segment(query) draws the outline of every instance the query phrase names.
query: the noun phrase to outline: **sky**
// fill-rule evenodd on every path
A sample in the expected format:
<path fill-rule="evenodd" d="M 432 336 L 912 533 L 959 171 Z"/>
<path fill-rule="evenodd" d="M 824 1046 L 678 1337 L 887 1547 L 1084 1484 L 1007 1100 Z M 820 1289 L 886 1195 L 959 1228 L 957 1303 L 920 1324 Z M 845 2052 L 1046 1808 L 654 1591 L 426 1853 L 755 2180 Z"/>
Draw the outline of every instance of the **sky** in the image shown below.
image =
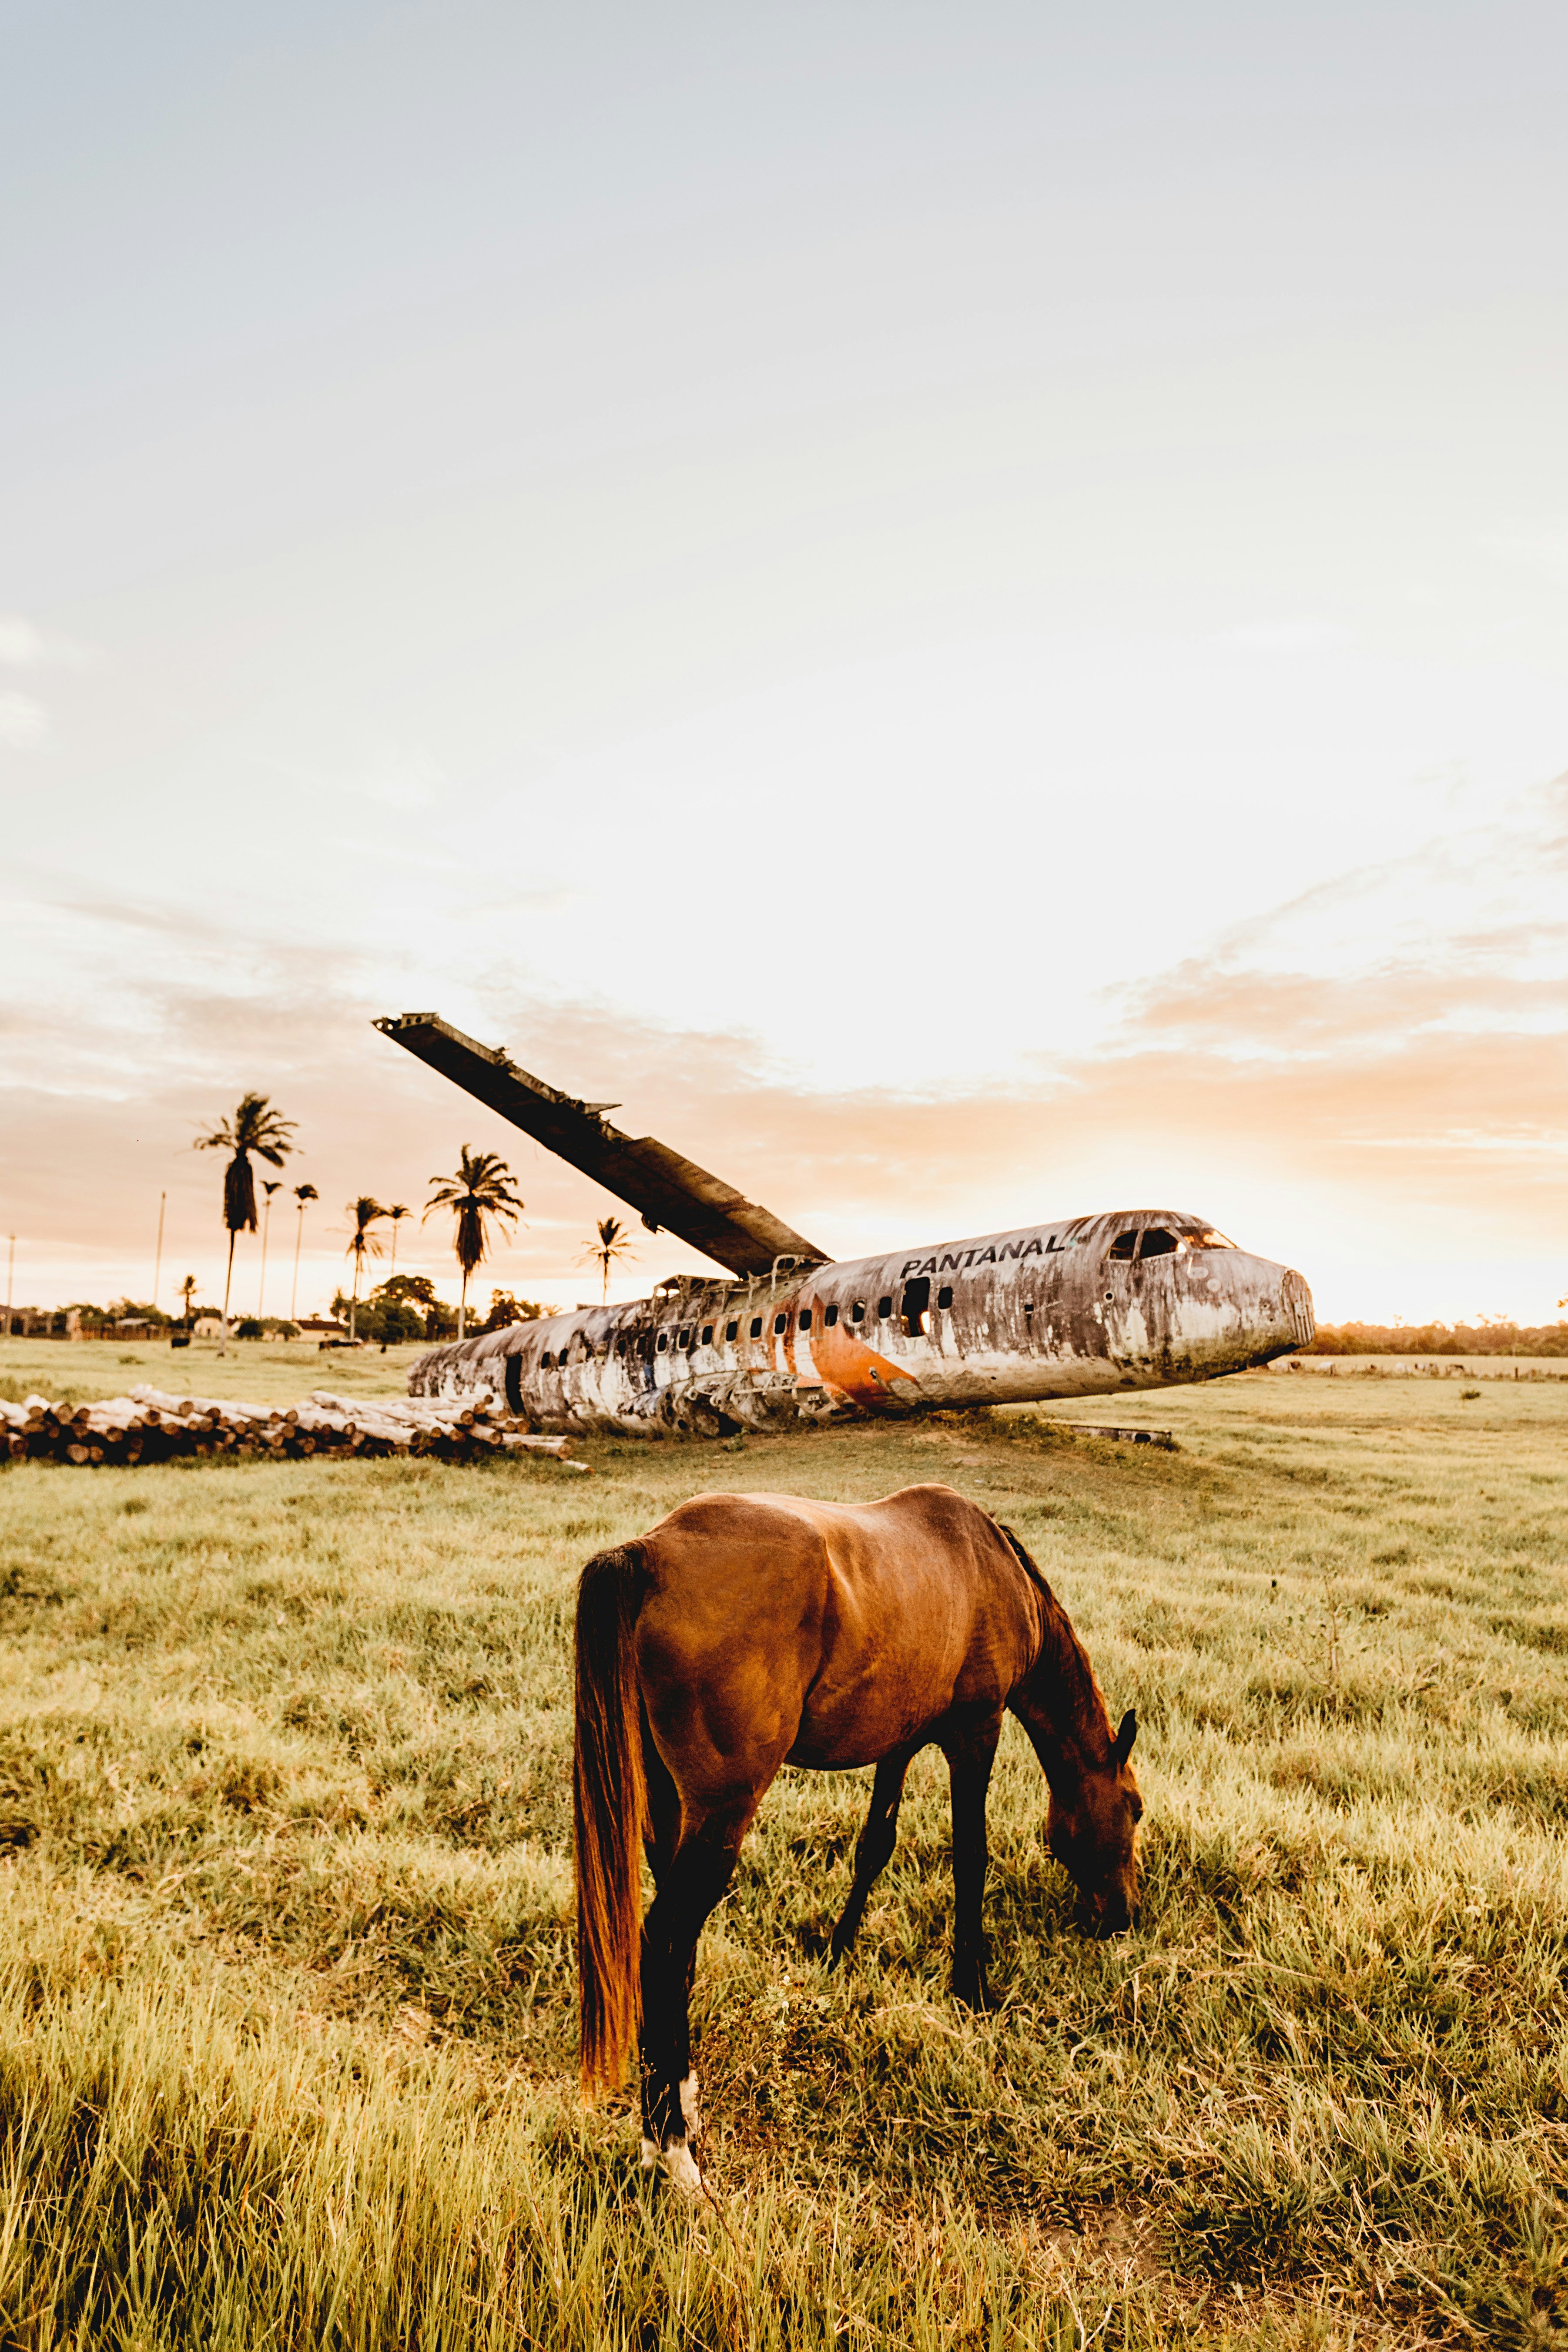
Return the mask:
<path fill-rule="evenodd" d="M 1568 17 L 1549 5 L 1244 6 L 813 5 L 169 5 L 0 0 L 0 1244 L 15 1234 L 16 1304 L 222 1285 L 221 1160 L 191 1148 L 251 1087 L 299 1123 L 268 1245 L 241 1241 L 234 1303 L 273 1312 L 322 1308 L 344 1277 L 345 1202 L 363 1192 L 419 1209 L 464 1142 L 507 1155 L 527 1222 L 478 1279 L 557 1305 L 595 1295 L 583 1246 L 614 1202 L 374 1034 L 374 1015 L 427 1009 L 713 1169 L 840 1256 L 1121 1206 L 1183 1207 L 1308 1276 L 1322 1319 L 1554 1319 L 1568 1283 L 1568 161 L 1561 132 Z M 404 1224 L 397 1265 L 456 1288 L 448 1223 Z M 646 1234 L 613 1296 L 702 1261 Z M 297 1231 L 290 1186 L 321 1194 Z"/>

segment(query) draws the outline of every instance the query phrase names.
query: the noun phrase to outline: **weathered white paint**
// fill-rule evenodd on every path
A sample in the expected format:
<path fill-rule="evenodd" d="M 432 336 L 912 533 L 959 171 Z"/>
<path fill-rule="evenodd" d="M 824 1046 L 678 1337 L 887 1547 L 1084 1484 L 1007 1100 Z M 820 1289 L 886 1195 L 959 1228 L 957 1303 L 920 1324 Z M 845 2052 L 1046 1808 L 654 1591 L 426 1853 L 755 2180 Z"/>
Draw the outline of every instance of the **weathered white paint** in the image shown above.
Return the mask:
<path fill-rule="evenodd" d="M 1027 1402 L 1167 1386 L 1235 1372 L 1309 1343 L 1313 1332 L 1310 1292 L 1299 1274 L 1212 1238 L 1202 1221 L 1172 1210 L 1120 1213 L 807 1268 L 781 1265 L 772 1276 L 736 1281 L 680 1278 L 647 1300 L 542 1319 L 430 1352 L 411 1370 L 415 1393 L 502 1392 L 531 1423 L 546 1429 L 708 1431 L 984 1402 Z M 1110 1258 L 1112 1244 L 1127 1234 L 1173 1236 L 1176 1247 L 1134 1261 Z M 903 1312 L 910 1285 L 930 1282 L 930 1299 L 917 1323 Z"/>

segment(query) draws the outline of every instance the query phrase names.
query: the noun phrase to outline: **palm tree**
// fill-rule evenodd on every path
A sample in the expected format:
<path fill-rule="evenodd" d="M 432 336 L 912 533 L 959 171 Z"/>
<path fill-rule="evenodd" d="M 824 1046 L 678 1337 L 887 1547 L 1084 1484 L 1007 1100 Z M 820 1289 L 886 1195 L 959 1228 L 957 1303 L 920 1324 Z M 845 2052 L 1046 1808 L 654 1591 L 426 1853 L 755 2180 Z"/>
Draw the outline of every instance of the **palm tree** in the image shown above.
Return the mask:
<path fill-rule="evenodd" d="M 279 1168 L 291 1150 L 295 1123 L 284 1118 L 264 1096 L 247 1091 L 232 1114 L 211 1133 L 197 1139 L 195 1148 L 226 1150 L 231 1156 L 225 1171 L 223 1216 L 229 1238 L 219 1354 L 226 1353 L 228 1332 L 228 1308 L 235 1245 L 240 1230 L 258 1230 L 252 1154 Z"/>
<path fill-rule="evenodd" d="M 458 1337 L 464 1338 L 466 1320 L 466 1294 L 468 1278 L 487 1255 L 489 1242 L 485 1222 L 489 1216 L 515 1223 L 525 1204 L 510 1188 L 515 1180 L 508 1165 L 494 1153 L 472 1153 L 465 1143 L 460 1149 L 458 1171 L 453 1177 L 428 1180 L 434 1189 L 421 1222 L 438 1208 L 451 1208 L 455 1215 L 455 1251 L 462 1274 Z"/>
<path fill-rule="evenodd" d="M 407 1205 L 395 1203 L 386 1208 L 385 1214 L 393 1225 L 391 1262 L 389 1279 L 395 1277 L 397 1244 L 397 1229 L 400 1223 L 409 1217 L 413 1213 Z"/>
<path fill-rule="evenodd" d="M 607 1304 L 607 1287 L 613 1265 L 622 1257 L 635 1256 L 636 1251 L 628 1230 L 617 1217 L 610 1216 L 597 1222 L 595 1228 L 596 1239 L 589 1243 L 582 1254 L 584 1261 L 599 1266 L 602 1276 L 602 1303 Z"/>
<path fill-rule="evenodd" d="M 387 1215 L 386 1210 L 371 1196 L 360 1196 L 347 1205 L 347 1213 L 353 1221 L 347 1254 L 354 1259 L 354 1277 L 351 1304 L 350 1341 L 357 1339 L 357 1297 L 364 1260 L 367 1255 L 378 1257 L 383 1255 L 382 1245 L 370 1228 Z"/>
<path fill-rule="evenodd" d="M 262 1190 L 266 1197 L 262 1216 L 262 1241 L 260 1276 L 258 1283 L 258 1320 L 262 1319 L 264 1309 L 265 1282 L 270 1213 L 274 1194 L 281 1188 L 281 1179 L 274 1181 L 263 1180 Z"/>
<path fill-rule="evenodd" d="M 308 1182 L 292 1188 L 298 1205 L 298 1223 L 290 1308 L 290 1322 L 297 1322 L 297 1297 L 299 1267 L 304 1211 L 308 1202 L 320 1198 L 317 1188 Z"/>
<path fill-rule="evenodd" d="M 198 1289 L 197 1278 L 189 1273 L 178 1286 L 176 1295 L 184 1301 L 184 1321 L 188 1327 L 194 1321 L 194 1300 Z"/>

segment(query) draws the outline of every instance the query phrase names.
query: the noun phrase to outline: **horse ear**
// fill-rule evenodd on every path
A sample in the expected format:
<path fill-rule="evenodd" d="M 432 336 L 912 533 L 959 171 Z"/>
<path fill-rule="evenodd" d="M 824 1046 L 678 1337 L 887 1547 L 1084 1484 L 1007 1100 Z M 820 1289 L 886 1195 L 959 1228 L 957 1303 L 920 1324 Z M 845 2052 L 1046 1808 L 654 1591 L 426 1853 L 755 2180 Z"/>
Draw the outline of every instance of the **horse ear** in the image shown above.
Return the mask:
<path fill-rule="evenodd" d="M 1124 1715 L 1116 1733 L 1111 1750 L 1111 1761 L 1119 1770 L 1127 1763 L 1137 1732 L 1137 1723 L 1134 1710 L 1130 1708 Z"/>

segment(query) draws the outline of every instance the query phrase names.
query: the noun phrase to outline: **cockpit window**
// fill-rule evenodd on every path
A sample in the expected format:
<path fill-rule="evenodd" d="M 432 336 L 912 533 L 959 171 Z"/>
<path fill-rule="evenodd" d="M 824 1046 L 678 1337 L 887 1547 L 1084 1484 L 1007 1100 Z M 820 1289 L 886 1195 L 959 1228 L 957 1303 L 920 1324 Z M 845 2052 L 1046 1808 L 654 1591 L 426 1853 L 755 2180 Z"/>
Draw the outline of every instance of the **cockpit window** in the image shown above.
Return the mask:
<path fill-rule="evenodd" d="M 1120 1234 L 1112 1243 L 1108 1255 L 1111 1260 L 1131 1261 L 1134 1255 L 1138 1239 L 1137 1232 L 1130 1230 Z"/>
<path fill-rule="evenodd" d="M 1218 1248 L 1232 1249 L 1239 1246 L 1215 1229 L 1203 1228 L 1192 1231 L 1184 1237 L 1191 1248 Z"/>
<path fill-rule="evenodd" d="M 1160 1255 L 1175 1254 L 1178 1246 L 1176 1239 L 1169 1231 L 1160 1228 L 1152 1228 L 1144 1230 L 1140 1249 L 1140 1258 L 1144 1260 Z"/>

